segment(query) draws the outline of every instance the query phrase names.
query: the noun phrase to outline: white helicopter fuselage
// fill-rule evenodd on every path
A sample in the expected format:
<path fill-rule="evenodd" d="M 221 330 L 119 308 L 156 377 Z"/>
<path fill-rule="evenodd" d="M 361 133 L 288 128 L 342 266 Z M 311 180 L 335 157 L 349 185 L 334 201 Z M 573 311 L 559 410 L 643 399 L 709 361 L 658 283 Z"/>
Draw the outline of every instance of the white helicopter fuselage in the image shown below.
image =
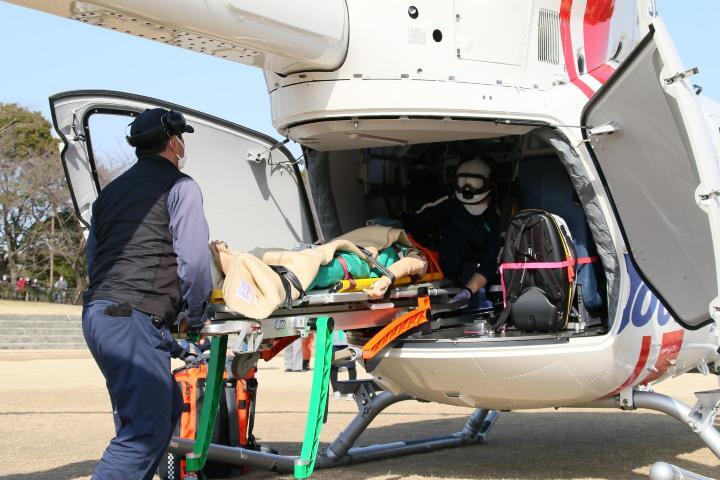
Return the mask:
<path fill-rule="evenodd" d="M 628 284 L 617 323 L 610 334 L 602 336 L 575 338 L 560 342 L 525 339 L 510 344 L 506 341 L 473 342 L 460 340 L 440 343 L 406 343 L 388 353 L 373 373 L 377 381 L 390 391 L 407 393 L 425 400 L 454 405 L 504 410 L 589 405 L 598 400 L 604 400 L 637 386 L 655 383 L 717 360 L 718 334 L 714 324 L 695 331 L 687 330 L 672 320 L 662 306 L 646 287 Z"/>
<path fill-rule="evenodd" d="M 283 77 L 268 73 L 266 77 L 271 99 L 274 124 L 278 131 L 315 149 L 338 149 L 377 144 L 419 141 L 413 126 L 398 127 L 380 119 L 389 116 L 406 116 L 405 123 L 412 124 L 414 117 L 437 117 L 441 125 L 429 136 L 430 124 L 416 128 L 434 140 L 477 137 L 479 127 L 452 128 L 453 119 L 521 120 L 556 125 L 573 146 L 581 146 L 584 140 L 577 126 L 587 102 L 640 41 L 649 23 L 660 23 L 655 2 L 534 2 L 516 1 L 473 7 L 469 1 L 454 5 L 414 2 L 425 21 L 371 14 L 379 9 L 376 4 L 349 2 L 352 24 L 347 61 L 337 71 L 304 73 Z M 627 249 L 606 198 L 604 208 L 622 272 L 621 291 L 610 333 L 604 336 L 571 338 L 564 342 L 496 339 L 435 342 L 407 342 L 387 353 L 372 374 L 385 389 L 440 403 L 497 409 L 541 408 L 584 404 L 614 396 L 638 385 L 649 384 L 718 360 L 718 332 L 713 324 L 692 332 L 679 325 L 627 262 Z M 542 11 L 557 12 L 562 39 L 556 64 L 531 57 L 543 54 L 543 46 L 554 46 L 529 26 L 541 23 Z M 602 198 L 603 188 L 593 162 L 585 149 L 575 148 L 591 181 Z M 454 43 L 433 42 L 433 29 L 454 33 Z M 404 55 L 397 56 L 397 45 L 404 45 Z"/>
<path fill-rule="evenodd" d="M 701 322 L 697 330 L 687 329 L 671 317 L 670 310 L 640 276 L 629 255 L 643 256 L 629 247 L 595 159 L 585 145 L 596 140 L 586 135 L 595 126 L 582 124 L 587 104 L 630 56 L 652 27 L 666 52 L 669 40 L 654 0 L 513 0 L 440 2 L 424 0 L 403 3 L 353 0 L 282 2 L 209 1 L 174 1 L 172 9 L 162 0 L 126 0 L 82 2 L 31 0 L 12 0 L 18 4 L 263 68 L 266 77 L 274 126 L 279 133 L 314 151 L 333 151 L 517 135 L 542 125 L 554 129 L 578 160 L 606 224 L 607 250 L 603 261 L 613 263 L 616 278 L 609 332 L 596 336 L 451 339 L 435 342 L 405 342 L 387 351 L 372 375 L 386 389 L 439 403 L 496 409 L 537 408 L 590 404 L 698 367 L 702 370 L 720 360 L 718 331 L 714 323 Z M 707 212 L 715 245 L 720 243 L 717 196 L 712 193 L 720 187 L 717 159 L 705 120 L 695 113 L 684 115 L 698 162 L 701 180 L 693 186 L 706 203 L 694 206 Z M 720 320 L 716 297 L 703 306 L 708 319 Z M 699 261 L 711 264 L 718 284 L 717 258 L 703 258 Z M 664 79 L 680 73 L 674 64 L 672 71 L 663 71 Z"/>

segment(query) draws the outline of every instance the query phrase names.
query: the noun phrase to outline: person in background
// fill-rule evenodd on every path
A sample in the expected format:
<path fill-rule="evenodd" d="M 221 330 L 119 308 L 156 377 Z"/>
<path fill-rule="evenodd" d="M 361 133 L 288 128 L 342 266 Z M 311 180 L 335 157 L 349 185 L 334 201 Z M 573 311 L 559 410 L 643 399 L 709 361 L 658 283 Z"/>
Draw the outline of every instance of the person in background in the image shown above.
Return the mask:
<path fill-rule="evenodd" d="M 39 283 L 37 279 L 38 278 L 33 278 L 31 282 L 30 283 L 29 294 L 30 292 L 30 300 L 33 301 L 38 301 L 39 297 L 40 284 Z"/>
<path fill-rule="evenodd" d="M 310 333 L 307 337 L 303 338 L 302 343 L 302 357 L 303 359 L 302 364 L 302 368 L 305 372 L 310 370 L 310 363 L 312 356 L 312 347 L 314 343 L 315 336 L 314 333 Z"/>
<path fill-rule="evenodd" d="M 284 358 L 285 372 L 300 372 L 304 371 L 303 366 L 302 338 L 298 338 L 284 349 Z"/>
<path fill-rule="evenodd" d="M 15 285 L 15 299 L 17 300 L 21 300 L 25 299 L 26 287 L 26 281 L 24 277 L 18 277 L 18 278 Z"/>
<path fill-rule="evenodd" d="M 355 380 L 357 377 L 357 371 L 354 361 L 349 361 L 341 365 L 335 365 L 331 366 L 330 375 L 330 380 L 333 391 L 333 398 L 338 399 L 342 398 L 342 394 L 338 389 L 338 377 L 340 369 L 347 369 L 349 380 Z M 343 330 L 333 330 L 333 353 L 344 349 L 348 347 L 347 336 Z M 348 394 L 344 397 L 347 399 L 354 399 L 354 394 Z"/>
<path fill-rule="evenodd" d="M 56 303 L 65 303 L 66 291 L 68 286 L 67 282 L 62 275 L 61 275 L 55 283 L 54 287 L 56 291 Z"/>

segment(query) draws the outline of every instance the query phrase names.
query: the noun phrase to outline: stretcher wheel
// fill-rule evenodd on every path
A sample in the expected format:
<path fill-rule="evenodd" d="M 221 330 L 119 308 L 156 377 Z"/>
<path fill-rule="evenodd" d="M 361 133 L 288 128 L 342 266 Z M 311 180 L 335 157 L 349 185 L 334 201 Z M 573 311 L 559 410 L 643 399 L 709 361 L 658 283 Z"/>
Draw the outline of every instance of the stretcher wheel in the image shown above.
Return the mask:
<path fill-rule="evenodd" d="M 258 352 L 252 353 L 235 354 L 231 361 L 231 371 L 235 379 L 242 379 L 249 373 L 252 368 L 255 368 L 260 357 Z"/>

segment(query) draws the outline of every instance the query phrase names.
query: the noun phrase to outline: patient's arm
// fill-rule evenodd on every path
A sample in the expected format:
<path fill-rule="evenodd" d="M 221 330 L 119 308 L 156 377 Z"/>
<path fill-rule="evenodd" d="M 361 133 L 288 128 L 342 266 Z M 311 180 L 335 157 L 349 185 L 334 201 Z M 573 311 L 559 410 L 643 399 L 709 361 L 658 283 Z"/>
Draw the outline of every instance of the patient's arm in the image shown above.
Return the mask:
<path fill-rule="evenodd" d="M 229 271 L 231 260 L 231 252 L 227 244 L 223 241 L 214 240 L 210 242 L 209 246 L 215 263 L 217 267 L 225 276 Z"/>
<path fill-rule="evenodd" d="M 388 270 L 393 274 L 395 278 L 399 278 L 407 276 L 420 275 L 424 274 L 427 270 L 428 263 L 424 256 L 418 251 L 412 250 L 403 258 L 389 266 Z M 372 299 L 382 298 L 391 284 L 390 278 L 386 276 L 382 276 L 372 284 L 370 288 L 363 291 Z"/>

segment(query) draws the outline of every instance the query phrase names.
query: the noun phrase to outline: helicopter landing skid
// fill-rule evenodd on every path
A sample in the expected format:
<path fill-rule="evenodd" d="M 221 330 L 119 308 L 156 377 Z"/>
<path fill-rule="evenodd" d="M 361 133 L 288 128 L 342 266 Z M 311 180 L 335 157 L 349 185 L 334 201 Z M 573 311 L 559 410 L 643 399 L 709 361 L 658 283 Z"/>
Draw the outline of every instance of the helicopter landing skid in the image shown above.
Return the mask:
<path fill-rule="evenodd" d="M 357 415 L 329 446 L 320 449 L 316 457 L 315 469 L 328 468 L 389 458 L 441 449 L 480 443 L 484 441 L 499 415 L 498 411 L 483 409 L 477 409 L 471 414 L 462 431 L 442 436 L 410 441 L 403 441 L 353 448 L 354 443 L 370 424 L 383 410 L 396 403 L 414 399 L 407 395 L 396 395 L 382 390 L 371 380 L 357 380 L 337 383 L 342 394 L 353 394 L 358 408 Z M 207 459 L 229 464 L 240 465 L 284 473 L 292 473 L 298 457 L 215 444 L 210 444 Z M 195 441 L 174 437 L 168 448 L 169 453 L 184 455 L 193 451 Z"/>
<path fill-rule="evenodd" d="M 682 469 L 674 465 L 662 462 L 656 462 L 651 468 L 649 475 L 652 480 L 713 480 L 711 478 L 695 474 L 695 473 Z"/>
<path fill-rule="evenodd" d="M 697 402 L 692 408 L 668 396 L 653 392 L 641 391 L 634 391 L 632 398 L 634 408 L 643 408 L 657 411 L 669 415 L 687 425 L 692 431 L 696 433 L 717 457 L 720 458 L 720 433 L 714 425 L 714 421 L 720 406 L 720 389 L 711 391 L 696 392 Z M 701 479 L 705 480 L 705 477 L 686 471 L 665 463 L 656 463 L 651 470 L 650 475 L 651 480 Z"/>

